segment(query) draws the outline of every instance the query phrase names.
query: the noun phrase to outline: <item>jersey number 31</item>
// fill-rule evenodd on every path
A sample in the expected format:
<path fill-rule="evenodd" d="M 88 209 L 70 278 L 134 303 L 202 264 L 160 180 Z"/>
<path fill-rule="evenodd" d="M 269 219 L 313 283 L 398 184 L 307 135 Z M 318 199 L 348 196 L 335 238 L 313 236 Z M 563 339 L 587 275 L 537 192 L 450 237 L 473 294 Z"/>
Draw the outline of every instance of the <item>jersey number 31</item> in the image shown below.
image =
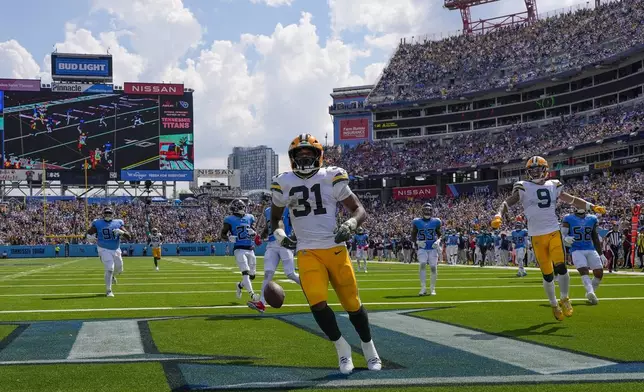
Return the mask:
<path fill-rule="evenodd" d="M 322 215 L 328 213 L 322 202 L 321 185 L 318 183 L 309 188 L 305 186 L 298 186 L 290 189 L 289 196 L 293 196 L 298 195 L 297 201 L 297 205 L 292 207 L 291 211 L 295 217 L 303 217 L 309 215 L 312 210 L 314 215 Z M 315 209 L 313 209 L 309 201 L 310 192 L 313 192 L 315 201 Z"/>

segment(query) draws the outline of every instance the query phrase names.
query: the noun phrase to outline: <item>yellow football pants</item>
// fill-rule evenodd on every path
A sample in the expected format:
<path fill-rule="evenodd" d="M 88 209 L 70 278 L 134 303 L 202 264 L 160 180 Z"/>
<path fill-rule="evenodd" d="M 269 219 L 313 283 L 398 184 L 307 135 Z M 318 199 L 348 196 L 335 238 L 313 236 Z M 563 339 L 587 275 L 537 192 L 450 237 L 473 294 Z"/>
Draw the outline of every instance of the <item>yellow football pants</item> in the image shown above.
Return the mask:
<path fill-rule="evenodd" d="M 565 263 L 565 253 L 560 231 L 556 231 L 548 234 L 536 236 L 532 236 L 531 239 L 535 257 L 543 274 L 548 275 L 554 273 L 554 266 Z"/>

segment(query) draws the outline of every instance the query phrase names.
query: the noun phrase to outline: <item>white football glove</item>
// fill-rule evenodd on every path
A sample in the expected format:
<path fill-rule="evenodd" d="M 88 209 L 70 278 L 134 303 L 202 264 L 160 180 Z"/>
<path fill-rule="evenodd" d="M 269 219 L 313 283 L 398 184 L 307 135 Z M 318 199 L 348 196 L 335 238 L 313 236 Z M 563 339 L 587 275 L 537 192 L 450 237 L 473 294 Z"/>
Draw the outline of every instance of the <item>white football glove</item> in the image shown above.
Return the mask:
<path fill-rule="evenodd" d="M 255 237 L 256 233 L 252 228 L 248 228 L 247 231 L 248 235 L 251 237 Z"/>
<path fill-rule="evenodd" d="M 563 239 L 565 246 L 570 247 L 574 242 L 574 238 L 571 236 L 567 236 L 563 238 Z"/>
<path fill-rule="evenodd" d="M 236 242 L 237 238 L 238 237 L 234 236 L 230 235 L 232 236 L 228 236 L 228 241 L 231 242 Z"/>
<path fill-rule="evenodd" d="M 425 249 L 426 245 L 426 241 L 422 241 L 418 240 L 420 241 L 416 241 L 416 243 L 419 249 Z"/>
<path fill-rule="evenodd" d="M 273 235 L 278 244 L 281 244 L 282 242 L 287 236 L 284 230 L 285 229 L 279 228 L 273 232 Z"/>
<path fill-rule="evenodd" d="M 115 229 L 112 231 L 114 235 L 118 237 L 119 236 L 120 236 L 126 232 L 120 229 Z"/>
<path fill-rule="evenodd" d="M 96 235 L 91 234 L 87 234 L 86 236 L 86 240 L 91 243 L 95 242 L 96 240 Z"/>
<path fill-rule="evenodd" d="M 440 240 L 435 241 L 432 245 L 432 249 L 436 249 L 440 248 L 441 245 Z"/>
<path fill-rule="evenodd" d="M 338 244 L 342 243 L 350 239 L 352 234 L 356 231 L 357 225 L 357 220 L 352 217 L 347 220 L 338 227 L 334 230 L 335 236 L 334 242 Z"/>

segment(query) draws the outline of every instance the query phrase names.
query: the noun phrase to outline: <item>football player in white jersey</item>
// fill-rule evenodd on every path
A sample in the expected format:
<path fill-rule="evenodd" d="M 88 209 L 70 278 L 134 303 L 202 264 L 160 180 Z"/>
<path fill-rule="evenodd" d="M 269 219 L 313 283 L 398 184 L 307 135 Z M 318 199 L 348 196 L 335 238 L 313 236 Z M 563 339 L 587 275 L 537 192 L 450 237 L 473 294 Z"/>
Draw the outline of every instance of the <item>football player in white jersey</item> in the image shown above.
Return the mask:
<path fill-rule="evenodd" d="M 348 186 L 349 178 L 345 170 L 337 167 L 323 167 L 323 147 L 316 138 L 309 134 L 302 134 L 292 141 L 288 150 L 292 171 L 274 177 L 272 184 L 271 228 L 275 228 L 274 237 L 280 243 L 288 239 L 284 230 L 278 227 L 284 208 L 288 206 L 294 230 L 297 234 L 297 251 L 301 285 L 317 324 L 330 340 L 334 342 L 338 356 L 340 370 L 344 375 L 353 372 L 352 349 L 340 331 L 333 311 L 328 305 L 328 283 L 332 285 L 344 309 L 348 312 L 349 318 L 360 338 L 363 351 L 369 370 L 381 370 L 382 364 L 372 340 L 367 312 L 360 302 L 355 274 L 345 243 L 365 220 L 366 214 L 364 207 Z M 338 227 L 336 223 L 338 201 L 350 212 L 351 217 Z"/>
<path fill-rule="evenodd" d="M 528 159 L 526 166 L 526 173 L 529 180 L 516 182 L 511 196 L 503 202 L 490 224 L 496 229 L 500 228 L 504 216 L 508 215 L 510 207 L 520 202 L 527 220 L 528 231 L 536 259 L 543 275 L 543 285 L 549 300 L 555 318 L 560 321 L 573 315 L 573 309 L 569 297 L 570 278 L 565 263 L 565 254 L 559 222 L 556 212 L 556 204 L 558 199 L 579 209 L 584 209 L 600 214 L 606 213 L 606 209 L 564 192 L 562 183 L 557 179 L 548 180 L 549 168 L 547 161 L 538 155 Z M 554 280 L 557 274 L 560 288 L 560 301 L 557 302 Z"/>

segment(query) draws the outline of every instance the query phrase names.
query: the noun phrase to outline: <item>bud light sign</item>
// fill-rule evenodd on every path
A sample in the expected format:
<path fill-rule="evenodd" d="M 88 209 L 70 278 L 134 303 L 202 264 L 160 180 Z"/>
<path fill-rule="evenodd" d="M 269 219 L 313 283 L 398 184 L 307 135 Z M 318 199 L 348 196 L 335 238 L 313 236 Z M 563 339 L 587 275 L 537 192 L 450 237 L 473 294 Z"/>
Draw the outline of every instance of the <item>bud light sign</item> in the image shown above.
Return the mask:
<path fill-rule="evenodd" d="M 109 55 L 84 55 L 62 54 L 55 53 L 51 55 L 52 67 L 52 77 L 54 81 L 79 80 L 112 81 L 112 57 Z"/>

